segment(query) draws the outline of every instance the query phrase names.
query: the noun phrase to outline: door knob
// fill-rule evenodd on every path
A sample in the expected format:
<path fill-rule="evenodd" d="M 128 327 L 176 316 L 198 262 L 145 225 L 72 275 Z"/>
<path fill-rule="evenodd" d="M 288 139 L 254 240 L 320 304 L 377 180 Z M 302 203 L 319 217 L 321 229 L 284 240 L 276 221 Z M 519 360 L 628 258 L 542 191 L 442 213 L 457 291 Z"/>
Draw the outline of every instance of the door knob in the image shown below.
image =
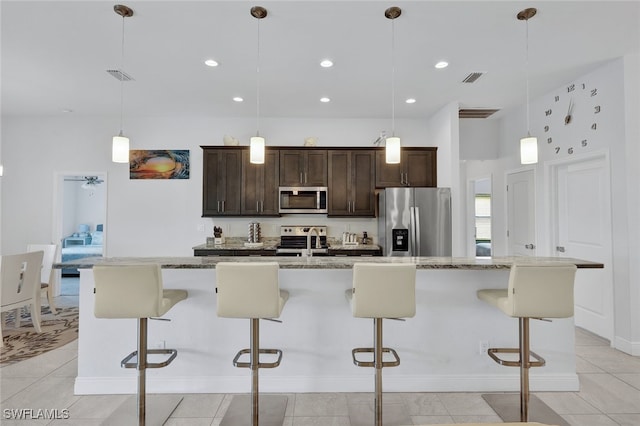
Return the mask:
<path fill-rule="evenodd" d="M 556 251 L 563 253 L 565 252 L 565 247 L 561 246 L 556 246 Z"/>
<path fill-rule="evenodd" d="M 527 249 L 531 249 L 531 250 L 535 249 L 535 245 L 533 244 L 526 244 L 525 247 Z"/>

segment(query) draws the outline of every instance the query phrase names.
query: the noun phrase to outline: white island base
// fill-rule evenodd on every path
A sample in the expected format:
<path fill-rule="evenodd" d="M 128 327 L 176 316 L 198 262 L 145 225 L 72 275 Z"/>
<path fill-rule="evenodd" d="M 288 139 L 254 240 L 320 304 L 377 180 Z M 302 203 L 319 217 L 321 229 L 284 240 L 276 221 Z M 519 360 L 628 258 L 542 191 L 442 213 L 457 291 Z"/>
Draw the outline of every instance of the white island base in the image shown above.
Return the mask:
<path fill-rule="evenodd" d="M 518 322 L 477 299 L 476 290 L 486 288 L 506 288 L 509 269 L 418 269 L 416 287 L 417 315 L 405 321 L 384 320 L 384 345 L 396 349 L 401 359 L 401 366 L 383 369 L 384 392 L 519 391 L 519 369 L 499 366 L 481 348 L 483 341 L 494 347 L 517 347 Z M 260 370 L 260 391 L 284 393 L 327 392 L 373 392 L 373 368 L 359 368 L 352 363 L 351 349 L 373 346 L 373 320 L 353 318 L 344 294 L 351 285 L 351 269 L 280 269 L 280 286 L 291 294 L 281 316 L 282 323 L 261 320 L 260 345 L 264 348 L 279 348 L 285 353 L 279 368 Z M 249 320 L 220 318 L 216 317 L 215 269 L 163 269 L 164 286 L 168 289 L 186 289 L 189 294 L 188 298 L 174 306 L 166 316 L 171 322 L 149 321 L 149 348 L 165 347 L 178 349 L 178 357 L 166 368 L 147 370 L 147 393 L 245 393 L 250 391 L 250 370 L 233 367 L 232 360 L 237 351 L 249 346 Z M 124 319 L 96 319 L 93 314 L 93 275 L 91 269 L 81 269 L 78 374 L 75 384 L 75 394 L 130 394 L 136 392 L 136 370 L 119 368 L 121 359 L 136 348 L 136 321 Z M 573 317 L 549 322 L 531 320 L 531 348 L 547 360 L 545 367 L 531 369 L 531 391 L 578 391 L 579 387 L 575 358 Z M 578 270 L 578 274 L 589 274 L 588 270 Z"/>

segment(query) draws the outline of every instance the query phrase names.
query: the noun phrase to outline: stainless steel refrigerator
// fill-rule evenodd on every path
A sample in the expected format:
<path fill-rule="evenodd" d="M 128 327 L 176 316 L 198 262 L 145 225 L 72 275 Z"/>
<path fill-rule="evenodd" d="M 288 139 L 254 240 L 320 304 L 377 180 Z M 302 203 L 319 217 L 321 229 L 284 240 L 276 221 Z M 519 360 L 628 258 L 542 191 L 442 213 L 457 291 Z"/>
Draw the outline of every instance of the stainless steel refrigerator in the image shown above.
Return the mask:
<path fill-rule="evenodd" d="M 378 237 L 384 256 L 452 256 L 451 208 L 451 197 L 450 188 L 386 188 L 379 196 Z"/>

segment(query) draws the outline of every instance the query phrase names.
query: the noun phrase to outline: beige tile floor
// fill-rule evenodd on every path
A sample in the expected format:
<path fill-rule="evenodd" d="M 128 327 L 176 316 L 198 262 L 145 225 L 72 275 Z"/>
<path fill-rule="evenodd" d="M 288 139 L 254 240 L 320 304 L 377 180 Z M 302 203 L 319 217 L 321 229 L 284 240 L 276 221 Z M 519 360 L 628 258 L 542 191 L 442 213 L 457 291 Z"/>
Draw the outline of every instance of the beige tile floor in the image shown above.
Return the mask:
<path fill-rule="evenodd" d="M 98 425 L 127 397 L 122 395 L 77 396 L 73 394 L 73 384 L 77 369 L 77 341 L 32 359 L 0 369 L 0 425 Z M 535 393 L 573 426 L 640 426 L 640 358 L 630 356 L 610 348 L 607 341 L 578 328 L 576 332 L 576 345 L 577 365 L 581 385 L 579 392 L 547 392 Z M 415 425 L 451 423 L 496 422 L 502 421 L 482 399 L 480 393 L 390 393 L 385 395 L 385 402 L 403 404 Z M 350 404 L 361 404 L 372 400 L 372 394 L 332 393 L 289 394 L 284 426 L 350 426 L 348 408 Z M 165 425 L 219 425 L 232 397 L 230 394 L 187 394 Z M 68 409 L 69 420 L 12 421 L 5 418 L 5 408 Z M 59 306 L 77 303 L 77 296 L 60 296 L 57 301 Z"/>

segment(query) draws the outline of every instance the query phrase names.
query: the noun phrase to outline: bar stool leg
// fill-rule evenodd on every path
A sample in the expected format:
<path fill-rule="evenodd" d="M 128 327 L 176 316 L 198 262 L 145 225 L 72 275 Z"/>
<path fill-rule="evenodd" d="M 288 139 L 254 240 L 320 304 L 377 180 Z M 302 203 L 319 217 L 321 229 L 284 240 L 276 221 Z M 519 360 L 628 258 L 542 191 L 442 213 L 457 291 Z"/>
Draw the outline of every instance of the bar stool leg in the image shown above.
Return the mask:
<path fill-rule="evenodd" d="M 529 388 L 530 351 L 529 330 L 529 318 L 521 317 L 519 320 L 520 348 L 520 380 L 521 384 L 520 395 L 520 408 L 521 422 L 528 422 Z"/>
<path fill-rule="evenodd" d="M 251 410 L 252 426 L 259 426 L 259 356 L 259 319 L 253 318 L 250 321 L 250 359 L 252 376 L 251 399 L 252 399 Z"/>
<path fill-rule="evenodd" d="M 138 325 L 138 351 L 137 360 L 138 382 L 138 399 L 137 403 L 138 419 L 138 426 L 145 426 L 146 412 L 146 386 L 147 340 L 147 318 L 139 318 Z"/>
<path fill-rule="evenodd" d="M 382 409 L 383 405 L 382 396 L 382 379 L 383 357 L 382 324 L 383 318 L 374 318 L 374 355 L 375 377 L 375 426 L 382 426 Z"/>

